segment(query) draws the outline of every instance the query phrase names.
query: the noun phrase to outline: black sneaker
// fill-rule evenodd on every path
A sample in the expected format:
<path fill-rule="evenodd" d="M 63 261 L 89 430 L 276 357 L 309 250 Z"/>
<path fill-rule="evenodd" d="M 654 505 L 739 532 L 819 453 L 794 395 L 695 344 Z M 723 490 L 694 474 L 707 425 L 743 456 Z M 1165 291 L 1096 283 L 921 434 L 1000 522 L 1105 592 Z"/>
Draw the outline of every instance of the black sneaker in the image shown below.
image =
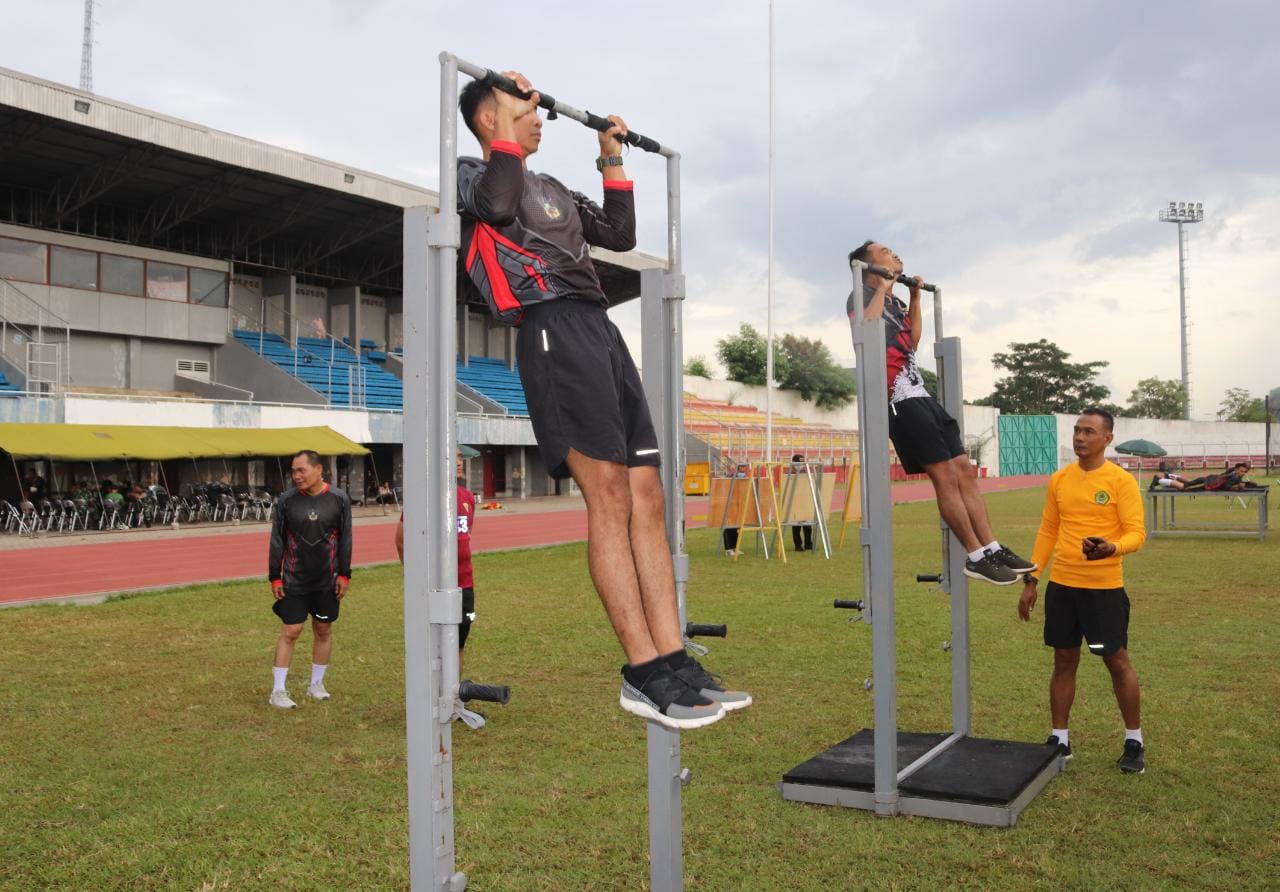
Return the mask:
<path fill-rule="evenodd" d="M 1007 547 L 1001 546 L 998 550 L 988 553 L 991 558 L 1017 574 L 1030 573 L 1039 569 L 1037 564 L 1022 558 Z"/>
<path fill-rule="evenodd" d="M 1141 774 L 1145 772 L 1144 745 L 1135 739 L 1126 739 L 1122 756 L 1118 759 L 1117 764 L 1121 771 L 1128 774 Z"/>
<path fill-rule="evenodd" d="M 987 581 L 997 585 L 1011 585 L 1018 581 L 1019 575 L 1002 563 L 997 562 L 991 554 L 986 554 L 977 561 L 966 560 L 964 572 L 966 576 Z"/>
<path fill-rule="evenodd" d="M 1044 745 L 1056 747 L 1058 756 L 1062 758 L 1064 762 L 1072 759 L 1072 750 L 1068 744 L 1062 744 L 1056 735 L 1050 735 Z"/>
<path fill-rule="evenodd" d="M 673 672 L 661 659 L 645 666 L 643 677 L 637 678 L 634 668 L 629 673 L 627 665 L 623 667 L 623 679 L 619 704 L 624 710 L 674 730 L 694 729 L 713 723 L 724 717 L 725 711 L 721 704 L 701 695 Z"/>
<path fill-rule="evenodd" d="M 720 703 L 726 712 L 745 708 L 752 705 L 753 700 L 749 693 L 742 691 L 729 691 L 722 686 L 720 677 L 706 671 L 696 659 L 683 652 L 678 652 L 667 659 L 668 665 L 676 675 L 692 689 L 708 699 Z"/>

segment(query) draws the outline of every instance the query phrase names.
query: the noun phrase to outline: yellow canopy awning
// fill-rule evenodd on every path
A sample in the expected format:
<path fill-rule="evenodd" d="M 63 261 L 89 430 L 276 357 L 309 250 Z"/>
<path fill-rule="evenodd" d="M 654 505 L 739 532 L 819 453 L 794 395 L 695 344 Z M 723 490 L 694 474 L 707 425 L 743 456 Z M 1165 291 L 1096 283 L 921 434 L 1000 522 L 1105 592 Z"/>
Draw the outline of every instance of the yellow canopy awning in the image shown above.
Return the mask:
<path fill-rule="evenodd" d="M 284 456 L 305 449 L 311 449 L 322 455 L 365 455 L 370 451 L 326 426 L 295 428 L 250 429 L 112 425 L 2 423 L 0 427 L 0 448 L 17 458 L 36 459 L 77 460 L 211 458 L 219 457 Z"/>

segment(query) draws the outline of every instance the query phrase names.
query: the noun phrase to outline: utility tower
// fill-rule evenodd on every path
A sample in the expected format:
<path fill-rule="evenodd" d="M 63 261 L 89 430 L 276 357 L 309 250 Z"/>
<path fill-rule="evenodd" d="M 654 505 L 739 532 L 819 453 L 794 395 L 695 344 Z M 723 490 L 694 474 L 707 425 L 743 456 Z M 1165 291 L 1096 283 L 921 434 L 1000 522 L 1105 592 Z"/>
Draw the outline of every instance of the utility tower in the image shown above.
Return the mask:
<path fill-rule="evenodd" d="M 94 0 L 85 0 L 81 67 L 79 84 L 81 91 L 92 92 L 92 57 L 93 35 L 93 12 Z"/>
<path fill-rule="evenodd" d="M 1190 393 L 1188 343 L 1186 263 L 1186 243 L 1183 225 L 1202 222 L 1204 214 L 1202 202 L 1179 202 L 1169 201 L 1167 208 L 1159 211 L 1159 222 L 1176 223 L 1178 231 L 1179 265 L 1180 326 L 1181 338 L 1181 377 L 1183 392 L 1183 419 L 1190 420 Z"/>

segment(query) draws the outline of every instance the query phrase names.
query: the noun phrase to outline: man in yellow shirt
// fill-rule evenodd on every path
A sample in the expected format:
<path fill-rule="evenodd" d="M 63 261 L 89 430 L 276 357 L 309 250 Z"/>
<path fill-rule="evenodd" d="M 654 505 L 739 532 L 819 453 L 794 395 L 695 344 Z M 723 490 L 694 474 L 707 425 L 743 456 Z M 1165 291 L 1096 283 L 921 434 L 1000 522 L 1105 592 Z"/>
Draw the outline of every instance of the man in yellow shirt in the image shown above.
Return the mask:
<path fill-rule="evenodd" d="M 1140 686 L 1127 651 L 1130 604 L 1123 585 L 1122 556 L 1142 548 L 1146 537 L 1141 495 L 1133 475 L 1104 458 L 1105 447 L 1113 441 L 1113 416 L 1103 409 L 1090 408 L 1081 413 L 1073 429 L 1073 449 L 1079 460 L 1053 474 L 1049 481 L 1044 510 L 1031 561 L 1041 567 L 1054 558 L 1045 593 L 1044 644 L 1054 648 L 1054 666 L 1050 684 L 1052 732 L 1046 743 L 1057 746 L 1064 759 L 1072 757 L 1067 723 L 1075 692 L 1082 637 L 1088 642 L 1090 652 L 1101 657 L 1109 671 L 1126 732 L 1123 752 L 1117 764 L 1123 773 L 1143 773 L 1145 765 L 1143 740 L 1140 725 Z M 1021 619 L 1028 622 L 1037 598 L 1037 578 L 1027 573 L 1018 608 Z"/>

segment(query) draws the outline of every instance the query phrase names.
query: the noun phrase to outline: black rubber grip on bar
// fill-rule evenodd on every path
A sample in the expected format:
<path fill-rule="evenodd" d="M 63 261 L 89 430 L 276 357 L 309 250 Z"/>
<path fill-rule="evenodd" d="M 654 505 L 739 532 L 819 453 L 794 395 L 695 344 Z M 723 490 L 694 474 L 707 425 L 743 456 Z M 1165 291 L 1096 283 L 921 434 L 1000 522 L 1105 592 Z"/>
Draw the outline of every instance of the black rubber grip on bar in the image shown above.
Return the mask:
<path fill-rule="evenodd" d="M 916 581 L 919 583 L 940 583 L 943 577 L 939 574 L 916 574 Z"/>
<path fill-rule="evenodd" d="M 711 624 L 687 623 L 685 629 L 685 635 L 690 638 L 701 637 L 714 637 L 723 638 L 727 636 L 727 626 L 724 624 Z"/>
<path fill-rule="evenodd" d="M 857 600 L 835 599 L 832 606 L 837 609 L 843 609 L 862 610 L 864 605 L 862 600 Z"/>
<path fill-rule="evenodd" d="M 510 697 L 510 688 L 505 685 L 484 684 L 467 681 L 459 683 L 459 699 L 464 702 L 468 702 L 474 700 L 499 703 L 505 705 Z"/>
<path fill-rule="evenodd" d="M 904 273 L 900 274 L 893 274 L 888 270 L 884 268 L 872 265 L 868 265 L 867 270 L 883 278 L 892 278 L 896 281 L 909 286 L 914 285 L 914 277 L 908 275 Z M 919 287 L 923 290 L 932 292 L 936 290 L 936 286 L 930 283 L 922 282 Z"/>

